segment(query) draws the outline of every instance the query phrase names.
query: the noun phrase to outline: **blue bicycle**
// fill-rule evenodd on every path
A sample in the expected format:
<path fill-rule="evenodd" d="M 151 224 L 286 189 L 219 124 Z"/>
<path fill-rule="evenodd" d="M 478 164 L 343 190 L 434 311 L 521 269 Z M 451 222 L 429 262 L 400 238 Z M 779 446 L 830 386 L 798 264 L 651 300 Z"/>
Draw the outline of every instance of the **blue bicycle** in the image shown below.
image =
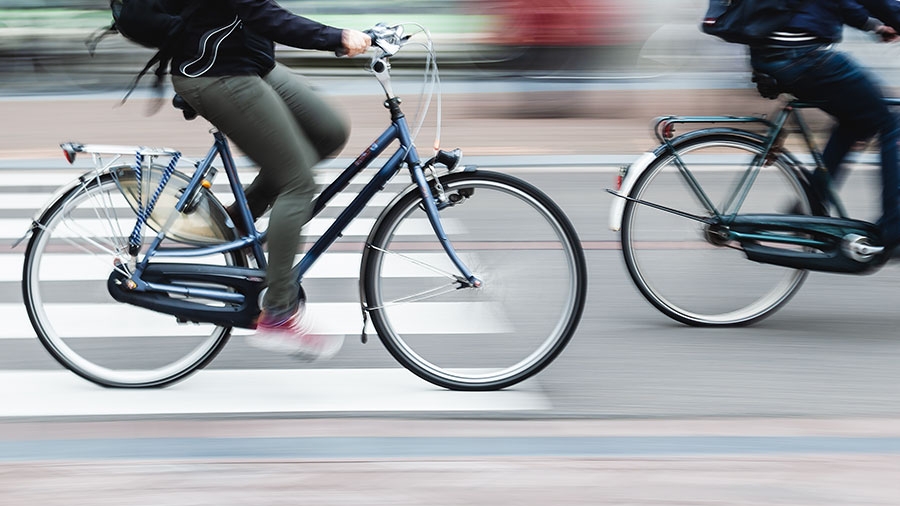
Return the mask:
<path fill-rule="evenodd" d="M 315 216 L 337 214 L 324 232 L 307 250 L 293 270 L 300 281 L 341 235 L 351 236 L 350 224 L 368 212 L 367 205 L 405 165 L 413 181 L 378 213 L 366 239 L 349 242 L 360 262 L 361 328 L 370 319 L 382 342 L 397 361 L 421 378 L 449 389 L 488 390 L 504 388 L 535 375 L 557 357 L 574 334 L 586 300 L 586 265 L 580 241 L 568 218 L 550 198 L 530 184 L 508 175 L 460 166 L 461 151 L 438 151 L 428 161 L 420 161 L 410 128 L 390 85 L 390 58 L 411 41 L 402 26 L 377 25 L 371 32 L 376 53 L 369 68 L 385 90 L 391 125 L 316 197 Z M 83 378 L 108 387 L 160 387 L 180 380 L 209 363 L 225 345 L 233 328 L 254 328 L 265 286 L 265 233 L 254 225 L 226 138 L 214 130 L 214 144 L 202 160 L 186 161 L 195 167 L 191 175 L 177 169 L 185 160 L 177 150 L 68 143 L 62 146 L 70 163 L 80 152 L 93 156 L 96 168 L 66 186 L 34 219 L 24 263 L 23 293 L 28 315 L 40 341 L 58 362 Z M 398 147 L 344 208 L 325 207 L 396 140 Z M 224 172 L 241 215 L 235 224 L 211 187 L 217 172 Z M 438 83 L 430 35 L 422 45 L 427 49 L 426 83 Z M 195 114 L 176 96 L 175 104 L 189 118 Z"/>

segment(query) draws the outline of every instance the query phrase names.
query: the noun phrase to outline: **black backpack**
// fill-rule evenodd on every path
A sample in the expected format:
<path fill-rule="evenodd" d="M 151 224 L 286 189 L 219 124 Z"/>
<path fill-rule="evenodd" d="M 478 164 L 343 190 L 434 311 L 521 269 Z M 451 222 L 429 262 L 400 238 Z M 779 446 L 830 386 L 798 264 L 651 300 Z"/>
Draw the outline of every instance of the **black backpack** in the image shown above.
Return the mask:
<path fill-rule="evenodd" d="M 155 72 L 157 77 L 154 87 L 161 89 L 167 68 L 174 52 L 182 42 L 186 21 L 200 7 L 201 1 L 191 1 L 183 8 L 173 7 L 168 0 L 110 0 L 113 22 L 98 35 L 93 36 L 87 43 L 92 55 L 100 40 L 107 35 L 117 33 L 136 43 L 148 48 L 157 49 L 157 53 L 149 60 L 133 81 L 124 98 L 123 103 L 136 87 L 140 80 L 153 66 L 157 65 Z"/>
<path fill-rule="evenodd" d="M 800 0 L 709 0 L 709 7 L 701 26 L 703 32 L 720 38 L 728 42 L 752 45 L 763 41 L 775 31 L 785 28 L 800 4 Z"/>
<path fill-rule="evenodd" d="M 111 28 L 132 41 L 149 48 L 164 49 L 174 43 L 173 39 L 178 39 L 184 28 L 184 21 L 180 12 L 176 12 L 163 0 L 109 0 L 113 18 L 113 24 Z"/>

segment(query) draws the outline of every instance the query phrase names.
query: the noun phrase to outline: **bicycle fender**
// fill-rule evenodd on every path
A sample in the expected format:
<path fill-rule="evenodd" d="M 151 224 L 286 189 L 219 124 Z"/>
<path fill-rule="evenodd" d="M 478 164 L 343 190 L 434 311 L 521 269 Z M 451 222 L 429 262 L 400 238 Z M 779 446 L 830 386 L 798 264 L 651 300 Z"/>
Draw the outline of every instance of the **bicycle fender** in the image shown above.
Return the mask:
<path fill-rule="evenodd" d="M 729 128 L 706 128 L 687 132 L 671 140 L 667 144 L 663 144 L 657 147 L 651 152 L 645 152 L 634 162 L 625 168 L 625 174 L 619 189 L 610 209 L 609 228 L 613 231 L 620 231 L 626 201 L 625 197 L 629 195 L 639 177 L 649 168 L 656 159 L 664 154 L 670 149 L 676 149 L 682 144 L 702 137 L 718 135 L 738 137 L 751 142 L 762 143 L 765 139 L 762 135 L 744 130 Z M 800 162 L 785 149 L 781 155 L 789 165 L 798 166 Z"/>
<path fill-rule="evenodd" d="M 20 238 L 13 243 L 13 249 L 30 236 L 36 228 L 40 226 L 43 221 L 45 215 L 54 204 L 60 199 L 81 185 L 85 183 L 85 177 L 97 175 L 96 171 L 89 171 L 78 176 L 58 188 L 37 212 L 32 217 L 31 223 L 28 228 Z"/>
<path fill-rule="evenodd" d="M 45 215 L 56 202 L 67 194 L 86 182 L 89 177 L 99 177 L 96 171 L 90 171 L 82 174 L 59 187 L 37 212 L 32 217 L 32 222 L 25 234 L 22 238 L 18 240 L 16 244 L 20 242 L 33 232 L 35 228 L 41 224 Z M 100 174 L 108 172 L 107 169 Z"/>
<path fill-rule="evenodd" d="M 640 176 L 659 155 L 659 149 L 652 152 L 645 152 L 636 160 L 625 168 L 625 175 L 617 192 L 619 196 L 614 197 L 610 207 L 609 228 L 613 231 L 619 231 L 621 227 L 621 223 L 626 202 L 626 199 L 621 197 L 629 195 L 635 183 Z"/>

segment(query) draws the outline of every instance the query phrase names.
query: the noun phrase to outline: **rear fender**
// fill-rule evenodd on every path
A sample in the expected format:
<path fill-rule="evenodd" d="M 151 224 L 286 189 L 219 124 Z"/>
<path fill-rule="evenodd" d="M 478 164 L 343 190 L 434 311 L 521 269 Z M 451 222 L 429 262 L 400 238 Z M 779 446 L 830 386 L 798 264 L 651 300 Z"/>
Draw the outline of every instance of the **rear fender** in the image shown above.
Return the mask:
<path fill-rule="evenodd" d="M 621 183 L 611 204 L 610 211 L 609 226 L 611 230 L 616 231 L 620 230 L 622 218 L 626 201 L 624 197 L 629 195 L 636 181 L 640 176 L 658 156 L 657 152 L 661 149 L 657 149 L 656 151 L 643 153 L 639 158 L 625 168 L 625 173 Z"/>
<path fill-rule="evenodd" d="M 661 145 L 651 152 L 646 152 L 626 168 L 623 179 L 610 207 L 609 228 L 614 231 L 620 231 L 626 201 L 625 197 L 629 196 L 637 181 L 646 170 L 650 168 L 657 159 L 665 154 L 671 149 L 677 149 L 685 143 L 707 136 L 731 136 L 738 140 L 761 144 L 767 139 L 763 136 L 752 132 L 727 128 L 708 128 L 685 133 L 673 139 L 667 144 Z M 799 161 L 787 150 L 783 150 L 779 156 L 783 164 L 793 167 L 799 179 L 807 191 L 809 191 L 809 179 L 807 171 L 803 170 Z"/>

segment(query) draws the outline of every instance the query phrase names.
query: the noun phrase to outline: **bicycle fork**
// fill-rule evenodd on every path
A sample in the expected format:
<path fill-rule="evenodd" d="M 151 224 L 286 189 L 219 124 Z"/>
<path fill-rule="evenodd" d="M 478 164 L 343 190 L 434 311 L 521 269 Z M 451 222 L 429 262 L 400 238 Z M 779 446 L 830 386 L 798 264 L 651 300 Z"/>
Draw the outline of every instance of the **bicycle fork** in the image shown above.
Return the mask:
<path fill-rule="evenodd" d="M 438 178 L 434 178 L 437 195 L 434 195 L 424 175 L 422 167 L 417 165 L 412 168 L 413 178 L 420 190 L 424 207 L 430 223 L 438 240 L 449 257 L 461 274 L 456 278 L 460 288 L 480 288 L 483 282 L 474 275 L 460 258 L 446 234 L 439 216 L 438 202 L 443 206 L 454 205 L 445 194 Z"/>

